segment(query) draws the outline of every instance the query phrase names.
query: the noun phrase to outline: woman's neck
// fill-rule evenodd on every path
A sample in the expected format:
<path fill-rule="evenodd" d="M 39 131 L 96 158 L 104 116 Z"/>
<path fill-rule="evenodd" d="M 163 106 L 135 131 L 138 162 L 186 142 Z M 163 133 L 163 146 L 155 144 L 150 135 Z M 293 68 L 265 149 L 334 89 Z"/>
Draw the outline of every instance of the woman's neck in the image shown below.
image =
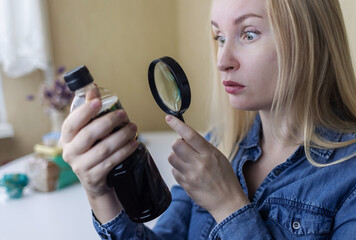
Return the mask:
<path fill-rule="evenodd" d="M 289 140 L 291 139 L 282 139 L 286 141 L 282 141 L 281 139 L 278 139 L 274 132 L 275 132 L 273 128 L 276 125 L 272 123 L 273 119 L 272 115 L 270 111 L 260 111 L 259 113 L 261 120 L 262 125 L 262 129 L 261 144 L 263 149 L 266 150 L 266 149 L 271 150 L 274 152 L 283 152 L 285 151 L 290 152 L 291 149 L 295 149 L 298 145 L 293 143 Z M 286 121 L 282 121 L 279 125 L 282 129 L 284 136 L 290 136 L 290 129 L 288 129 Z"/>

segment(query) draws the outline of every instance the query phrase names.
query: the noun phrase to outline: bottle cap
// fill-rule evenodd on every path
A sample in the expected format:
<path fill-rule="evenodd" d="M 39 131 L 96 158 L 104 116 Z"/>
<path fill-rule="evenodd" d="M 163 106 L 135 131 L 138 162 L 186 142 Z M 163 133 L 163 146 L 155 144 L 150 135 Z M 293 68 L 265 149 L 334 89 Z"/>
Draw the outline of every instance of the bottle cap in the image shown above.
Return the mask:
<path fill-rule="evenodd" d="M 75 91 L 93 82 L 94 81 L 88 69 L 85 65 L 82 65 L 66 73 L 65 72 L 64 78 L 69 89 L 74 92 Z"/>

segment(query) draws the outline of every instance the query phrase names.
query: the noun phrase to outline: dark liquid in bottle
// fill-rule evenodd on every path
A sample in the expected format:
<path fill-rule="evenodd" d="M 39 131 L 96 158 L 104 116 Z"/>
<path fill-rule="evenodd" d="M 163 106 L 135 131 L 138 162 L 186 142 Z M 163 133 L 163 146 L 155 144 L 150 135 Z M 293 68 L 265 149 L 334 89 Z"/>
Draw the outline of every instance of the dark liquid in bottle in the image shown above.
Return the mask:
<path fill-rule="evenodd" d="M 107 177 L 107 182 L 109 186 L 114 188 L 116 194 L 125 211 L 131 220 L 138 223 L 150 221 L 163 213 L 168 207 L 171 201 L 171 195 L 169 190 L 161 176 L 151 156 L 146 147 L 143 143 L 139 143 L 138 147 L 133 154 L 132 154 L 120 164 L 110 171 Z M 109 104 L 107 109 L 98 114 L 95 118 L 98 118 L 108 113 L 123 108 L 118 100 L 117 101 Z M 124 126 L 118 126 L 112 131 L 115 132 Z"/>
<path fill-rule="evenodd" d="M 170 192 L 162 178 L 150 154 L 142 143 L 140 143 L 136 151 L 123 162 L 114 168 L 107 176 L 108 185 L 113 187 L 119 200 L 123 206 L 130 219 L 135 222 L 147 222 L 157 217 L 167 209 L 171 201 L 171 196 Z"/>

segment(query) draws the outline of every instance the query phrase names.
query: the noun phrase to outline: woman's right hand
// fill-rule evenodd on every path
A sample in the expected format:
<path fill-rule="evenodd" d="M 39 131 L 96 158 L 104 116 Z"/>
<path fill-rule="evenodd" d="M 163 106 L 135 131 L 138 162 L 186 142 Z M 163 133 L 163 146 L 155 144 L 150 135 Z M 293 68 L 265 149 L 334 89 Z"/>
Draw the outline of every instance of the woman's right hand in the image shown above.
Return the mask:
<path fill-rule="evenodd" d="M 73 169 L 86 191 L 89 198 L 97 198 L 108 193 L 112 194 L 112 189 L 107 186 L 106 178 L 108 173 L 117 165 L 134 152 L 138 144 L 135 138 L 137 130 L 136 125 L 128 121 L 127 115 L 124 110 L 118 110 L 107 114 L 91 121 L 96 115 L 101 107 L 101 102 L 94 88 L 87 96 L 86 103 L 81 106 L 71 113 L 63 123 L 60 141 L 63 149 L 63 158 Z M 114 128 L 124 125 L 119 131 L 112 132 Z"/>

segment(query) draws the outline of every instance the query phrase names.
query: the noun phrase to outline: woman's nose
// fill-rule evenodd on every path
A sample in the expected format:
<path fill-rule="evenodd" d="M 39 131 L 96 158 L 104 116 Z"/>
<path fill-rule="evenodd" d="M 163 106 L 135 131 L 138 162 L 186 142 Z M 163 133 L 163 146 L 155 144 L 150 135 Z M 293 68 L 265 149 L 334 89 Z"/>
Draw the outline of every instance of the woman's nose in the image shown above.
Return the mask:
<path fill-rule="evenodd" d="M 235 51 L 231 45 L 227 44 L 226 45 L 219 49 L 218 52 L 218 57 L 217 66 L 218 70 L 223 72 L 234 71 L 238 70 L 240 68 L 240 64 L 237 58 Z"/>

